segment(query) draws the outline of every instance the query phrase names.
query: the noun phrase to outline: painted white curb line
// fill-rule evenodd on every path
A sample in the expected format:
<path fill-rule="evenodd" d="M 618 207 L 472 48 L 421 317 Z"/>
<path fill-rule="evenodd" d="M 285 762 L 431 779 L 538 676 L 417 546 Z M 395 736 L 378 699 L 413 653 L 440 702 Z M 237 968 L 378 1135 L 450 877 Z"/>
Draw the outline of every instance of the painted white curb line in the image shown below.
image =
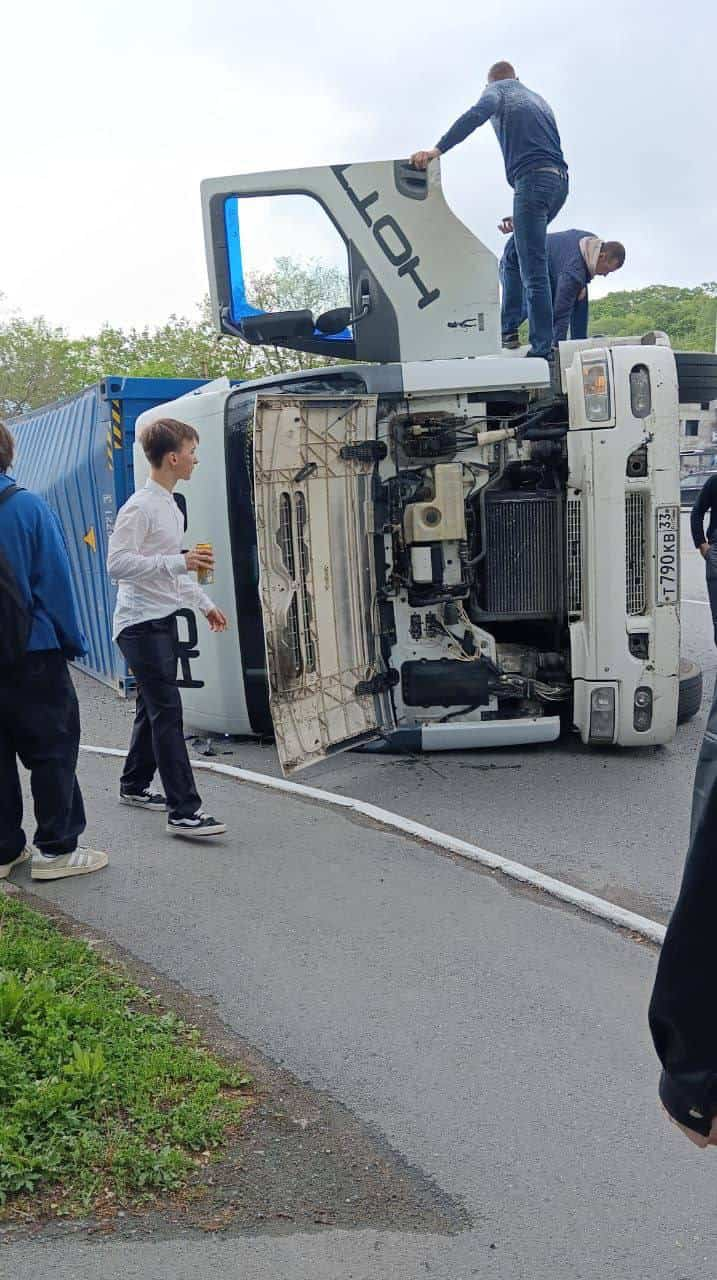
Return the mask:
<path fill-rule="evenodd" d="M 315 788 L 228 765 L 192 760 L 192 767 L 284 793 L 318 801 L 324 804 L 358 813 L 385 827 L 416 838 L 437 848 L 460 856 L 496 871 L 509 878 L 534 887 L 557 899 L 617 926 L 635 933 L 658 945 L 663 943 L 666 931 L 663 925 L 517 862 L 493 853 L 478 846 L 428 827 L 375 805 Z M 125 758 L 127 751 L 82 744 L 80 750 L 92 754 Z"/>

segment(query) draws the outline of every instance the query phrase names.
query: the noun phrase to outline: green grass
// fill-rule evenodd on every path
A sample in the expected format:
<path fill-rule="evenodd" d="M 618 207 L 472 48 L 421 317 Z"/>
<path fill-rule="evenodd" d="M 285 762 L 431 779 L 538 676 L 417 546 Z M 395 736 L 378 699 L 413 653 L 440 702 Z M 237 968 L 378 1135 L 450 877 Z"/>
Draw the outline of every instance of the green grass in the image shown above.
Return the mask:
<path fill-rule="evenodd" d="M 62 934 L 50 921 L 16 901 L 0 896 L 0 1194 L 1 1216 L 8 1216 L 14 1205 L 54 1214 L 83 1212 L 115 1200 L 128 1202 L 185 1185 L 196 1166 L 234 1130 L 248 1101 L 247 1090 L 252 1081 L 243 1071 L 220 1061 L 201 1045 L 199 1036 L 172 1013 L 162 1013 L 153 1000 L 87 946 Z"/>

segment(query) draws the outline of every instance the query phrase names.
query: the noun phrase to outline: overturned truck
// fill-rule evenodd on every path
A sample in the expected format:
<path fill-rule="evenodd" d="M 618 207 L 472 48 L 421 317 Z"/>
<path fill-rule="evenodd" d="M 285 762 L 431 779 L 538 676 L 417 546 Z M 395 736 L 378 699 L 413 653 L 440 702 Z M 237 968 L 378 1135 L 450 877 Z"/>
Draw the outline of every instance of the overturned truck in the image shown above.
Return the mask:
<path fill-rule="evenodd" d="M 349 746 L 383 741 L 419 750 L 554 741 L 563 727 L 575 727 L 584 743 L 635 746 L 665 743 L 699 704 L 702 677 L 692 668 L 680 680 L 678 379 L 675 355 L 663 334 L 561 343 L 555 370 L 544 361 L 500 350 L 497 261 L 448 208 L 441 190 L 439 162 L 420 174 L 401 161 L 212 179 L 202 186 L 211 299 L 219 332 L 341 359 L 343 363 L 241 384 L 214 382 L 173 402 L 170 413 L 198 426 L 202 465 L 185 493 L 189 540 L 212 541 L 217 559 L 215 598 L 229 616 L 236 643 L 209 641 L 188 617 L 184 662 L 186 714 L 193 725 L 234 734 L 274 734 L 287 773 Z M 307 310 L 267 314 L 250 303 L 242 268 L 241 211 L 246 200 L 291 192 L 316 202 L 344 238 L 351 305 L 316 317 Z M 137 425 L 168 412 L 166 405 L 147 412 Z M 136 474 L 146 465 L 136 449 Z"/>

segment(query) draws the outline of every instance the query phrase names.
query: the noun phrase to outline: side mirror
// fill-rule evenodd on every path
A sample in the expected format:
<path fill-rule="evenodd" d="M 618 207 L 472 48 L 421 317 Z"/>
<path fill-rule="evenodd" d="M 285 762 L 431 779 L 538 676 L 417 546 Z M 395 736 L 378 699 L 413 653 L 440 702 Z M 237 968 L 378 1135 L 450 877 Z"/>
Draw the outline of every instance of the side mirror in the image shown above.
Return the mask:
<path fill-rule="evenodd" d="M 243 317 L 239 326 L 242 335 L 247 342 L 268 344 L 277 343 L 290 339 L 311 338 L 314 334 L 314 322 L 312 314 L 309 310 L 296 310 L 296 311 L 260 313 Z"/>
<path fill-rule="evenodd" d="M 328 311 L 319 316 L 316 322 L 316 328 L 322 333 L 328 335 L 334 335 L 343 331 L 347 326 L 351 319 L 351 309 L 348 307 L 340 307 Z"/>

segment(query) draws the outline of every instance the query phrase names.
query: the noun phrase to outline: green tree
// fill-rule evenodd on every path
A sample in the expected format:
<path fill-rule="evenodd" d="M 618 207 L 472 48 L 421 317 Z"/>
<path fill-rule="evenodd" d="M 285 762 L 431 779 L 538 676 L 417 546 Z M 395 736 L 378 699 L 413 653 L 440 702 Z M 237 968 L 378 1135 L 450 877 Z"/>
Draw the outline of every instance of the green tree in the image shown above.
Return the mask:
<path fill-rule="evenodd" d="M 209 379 L 221 376 L 240 378 L 250 376 L 250 365 L 244 345 L 231 338 L 220 340 L 211 323 L 208 301 L 197 307 L 197 320 L 172 315 L 163 325 L 152 328 L 122 330 L 111 326 L 104 326 L 96 336 L 77 340 L 78 364 L 84 370 L 83 385 L 111 372 L 138 377 L 196 377 Z"/>
<path fill-rule="evenodd" d="M 66 396 L 109 374 L 141 377 L 196 377 L 210 379 L 223 376 L 238 380 L 327 364 L 327 358 L 270 347 L 258 346 L 215 332 L 208 297 L 198 306 L 195 320 L 173 315 L 161 326 L 124 329 L 106 325 L 97 334 L 74 339 L 42 317 L 27 320 L 15 311 L 0 323 L 0 413 L 10 416 Z M 309 308 L 315 316 L 332 307 L 347 303 L 348 284 L 343 272 L 314 260 L 302 262 L 280 257 L 272 270 L 252 275 L 247 282 L 252 303 L 268 312 Z"/>
<path fill-rule="evenodd" d="M 75 356 L 72 343 L 61 328 L 50 325 L 42 316 L 27 320 L 17 313 L 12 313 L 0 325 L 0 411 L 7 415 L 20 412 L 70 393 L 78 386 Z"/>
<path fill-rule="evenodd" d="M 197 306 L 195 319 L 172 315 L 162 326 L 124 329 L 106 325 L 96 334 L 75 339 L 43 317 L 26 318 L 13 311 L 0 320 L 0 413 L 9 416 L 66 396 L 107 375 L 246 379 L 324 365 L 327 357 L 250 344 L 215 332 L 207 299 Z M 666 331 L 675 349 L 714 351 L 717 316 L 717 282 L 691 288 L 657 285 L 636 291 L 615 292 L 591 303 L 590 333 L 622 336 L 660 329 Z M 269 312 L 309 308 L 314 316 L 329 308 L 347 304 L 348 288 L 344 272 L 314 260 L 302 261 L 279 257 L 272 270 L 255 274 L 248 279 L 248 294 L 253 304 Z"/>
<path fill-rule="evenodd" d="M 615 292 L 590 303 L 590 333 L 617 336 L 638 335 L 654 329 L 665 331 L 676 350 L 697 350 L 711 352 L 715 350 L 715 329 L 717 322 L 717 283 L 709 282 L 695 288 L 656 285 L 635 291 Z"/>
<path fill-rule="evenodd" d="M 248 296 L 253 304 L 265 311 L 310 310 L 315 318 L 327 310 L 349 304 L 348 280 L 345 272 L 315 260 L 303 262 L 284 257 L 276 258 L 272 271 L 252 273 L 248 279 Z M 250 347 L 252 376 L 260 376 L 320 366 L 335 362 L 327 357 L 273 347 Z"/>

